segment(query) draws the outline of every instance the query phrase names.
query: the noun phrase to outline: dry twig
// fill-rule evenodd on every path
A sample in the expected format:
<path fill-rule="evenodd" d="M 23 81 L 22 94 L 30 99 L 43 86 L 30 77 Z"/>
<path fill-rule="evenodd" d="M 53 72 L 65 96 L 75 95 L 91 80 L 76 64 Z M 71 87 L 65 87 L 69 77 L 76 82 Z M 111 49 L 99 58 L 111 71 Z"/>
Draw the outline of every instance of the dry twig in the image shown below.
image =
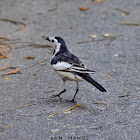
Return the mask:
<path fill-rule="evenodd" d="M 15 31 L 14 32 L 15 32 L 23 30 L 27 28 L 27 25 L 26 24 L 22 22 L 16 21 L 9 19 L 2 19 L 1 17 L 0 21 L 10 22 L 11 23 L 17 25 L 22 25 L 23 27 L 18 29 Z M 10 34 L 13 33 L 13 32 L 8 33 Z"/>
<path fill-rule="evenodd" d="M 110 76 L 111 75 L 107 73 L 109 72 L 105 72 L 106 76 L 109 78 Z"/>
<path fill-rule="evenodd" d="M 119 8 L 114 8 L 114 9 L 119 11 L 127 15 L 130 15 L 130 13 L 126 11 Z"/>
<path fill-rule="evenodd" d="M 12 48 L 12 47 L 6 43 L 1 43 L 0 46 L 0 48 L 10 48 L 9 52 Z"/>
<path fill-rule="evenodd" d="M 140 26 L 140 24 L 136 23 L 131 23 L 128 21 L 125 22 L 127 23 L 118 23 L 121 25 L 125 25 L 136 26 Z"/>
<path fill-rule="evenodd" d="M 128 99 L 140 96 L 140 95 L 131 95 L 133 96 L 129 96 L 123 100 L 128 100 Z"/>
<path fill-rule="evenodd" d="M 96 0 L 94 3 L 93 1 L 94 5 L 98 4 L 102 2 L 104 2 L 104 0 Z"/>
<path fill-rule="evenodd" d="M 35 66 L 41 63 L 46 61 L 48 59 L 44 59 L 44 60 L 36 63 L 30 66 L 26 67 L 20 70 L 24 70 Z"/>
<path fill-rule="evenodd" d="M 51 12 L 56 10 L 58 6 L 58 4 L 56 4 L 55 8 L 49 9 L 48 12 Z"/>
<path fill-rule="evenodd" d="M 125 94 L 127 95 L 123 95 L 117 96 L 120 98 L 127 97 L 131 95 Z"/>
<path fill-rule="evenodd" d="M 7 68 L 0 69 L 0 71 L 6 70 L 9 69 L 14 69 L 18 67 L 5 67 Z"/>
<path fill-rule="evenodd" d="M 127 95 L 122 95 L 118 96 L 120 98 L 127 97 L 123 100 L 128 100 L 128 99 L 140 96 L 140 95 L 131 95 L 125 94 Z"/>
<path fill-rule="evenodd" d="M 13 42 L 16 43 L 25 43 L 29 45 L 25 45 L 20 47 L 16 47 L 15 49 L 18 49 L 31 46 L 31 47 L 38 48 L 51 48 L 53 46 L 49 45 L 46 45 L 38 44 L 30 42 Z"/>
<path fill-rule="evenodd" d="M 44 92 L 46 93 L 50 93 L 55 91 L 57 90 L 51 90 L 49 91 Z"/>
<path fill-rule="evenodd" d="M 80 107 L 82 105 L 80 104 L 77 105 L 71 108 L 64 111 L 59 112 L 55 112 L 51 115 L 48 116 L 48 118 L 49 118 L 55 115 L 60 113 L 64 113 L 64 114 L 69 112 L 71 110 L 77 107 Z"/>
<path fill-rule="evenodd" d="M 4 37 L 0 37 L 0 39 L 6 41 L 10 41 L 10 39 Z"/>
<path fill-rule="evenodd" d="M 36 103 L 32 103 L 34 104 L 29 104 L 18 106 L 14 108 L 8 109 L 10 110 L 14 110 L 20 108 L 26 107 L 38 104 Z"/>
<path fill-rule="evenodd" d="M 109 104 L 102 102 L 93 102 L 91 103 L 98 104 L 105 104 L 108 110 Z"/>
<path fill-rule="evenodd" d="M 36 76 L 38 71 L 42 70 L 40 69 L 35 71 L 34 71 L 33 75 Z"/>
<path fill-rule="evenodd" d="M 1 127 L 0 130 L 1 131 L 7 128 L 13 127 L 13 125 L 6 125 L 8 126 Z"/>
<path fill-rule="evenodd" d="M 90 43 L 90 42 L 99 41 L 104 41 L 106 39 L 101 39 L 97 40 L 91 39 L 93 40 L 81 41 L 77 42 L 77 44 Z"/>
<path fill-rule="evenodd" d="M 22 40 L 20 39 L 11 39 L 3 37 L 0 37 L 0 42 L 5 41 L 11 41 Z"/>

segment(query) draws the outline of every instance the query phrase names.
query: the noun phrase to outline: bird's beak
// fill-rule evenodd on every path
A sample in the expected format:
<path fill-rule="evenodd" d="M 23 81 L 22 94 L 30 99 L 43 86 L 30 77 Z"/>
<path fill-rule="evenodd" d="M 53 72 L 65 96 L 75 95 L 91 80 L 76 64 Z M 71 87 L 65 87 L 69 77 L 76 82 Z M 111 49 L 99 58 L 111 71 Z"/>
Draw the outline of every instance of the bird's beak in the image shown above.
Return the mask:
<path fill-rule="evenodd" d="M 50 41 L 49 38 L 50 37 L 42 36 L 43 39 L 46 40 Z"/>

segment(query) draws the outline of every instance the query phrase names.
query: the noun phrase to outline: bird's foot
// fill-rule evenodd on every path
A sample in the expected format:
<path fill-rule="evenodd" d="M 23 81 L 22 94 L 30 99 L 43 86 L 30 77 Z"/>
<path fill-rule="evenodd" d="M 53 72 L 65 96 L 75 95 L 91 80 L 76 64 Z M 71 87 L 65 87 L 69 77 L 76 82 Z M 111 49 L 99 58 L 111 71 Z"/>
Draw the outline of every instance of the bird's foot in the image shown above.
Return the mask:
<path fill-rule="evenodd" d="M 59 94 L 55 94 L 57 95 L 52 95 L 51 98 L 60 97 L 58 98 L 62 99 Z"/>
<path fill-rule="evenodd" d="M 72 102 L 73 103 L 78 102 L 73 99 L 71 100 L 67 100 L 68 102 Z"/>
<path fill-rule="evenodd" d="M 66 91 L 66 89 L 62 89 L 64 90 L 62 91 L 58 94 L 50 96 L 52 97 L 50 98 L 59 97 L 61 99 L 63 99 L 59 96 Z"/>

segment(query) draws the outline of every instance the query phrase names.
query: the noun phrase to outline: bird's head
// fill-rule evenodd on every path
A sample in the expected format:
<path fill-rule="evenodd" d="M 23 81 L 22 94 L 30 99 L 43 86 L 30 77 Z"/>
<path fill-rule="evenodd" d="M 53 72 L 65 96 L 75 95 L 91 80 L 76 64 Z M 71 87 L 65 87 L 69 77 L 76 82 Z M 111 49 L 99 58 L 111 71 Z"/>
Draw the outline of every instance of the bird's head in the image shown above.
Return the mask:
<path fill-rule="evenodd" d="M 55 51 L 56 49 L 57 52 L 61 51 L 62 52 L 67 51 L 67 48 L 65 42 L 62 38 L 58 37 L 49 37 L 43 36 L 44 41 L 45 40 L 48 40 L 51 44 Z"/>

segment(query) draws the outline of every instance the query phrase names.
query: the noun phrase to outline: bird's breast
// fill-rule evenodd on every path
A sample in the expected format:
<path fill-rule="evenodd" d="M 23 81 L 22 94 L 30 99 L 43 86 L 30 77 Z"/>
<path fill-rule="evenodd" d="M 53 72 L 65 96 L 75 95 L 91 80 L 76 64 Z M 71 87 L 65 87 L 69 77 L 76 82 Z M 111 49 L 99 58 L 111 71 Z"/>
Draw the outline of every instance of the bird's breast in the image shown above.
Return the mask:
<path fill-rule="evenodd" d="M 72 81 L 76 81 L 79 82 L 85 80 L 83 78 L 79 76 L 74 73 L 69 72 L 59 71 L 57 70 L 56 72 L 60 77 L 65 78 Z"/>
<path fill-rule="evenodd" d="M 57 63 L 52 65 L 54 70 L 65 70 L 71 67 L 72 65 L 66 62 L 64 62 L 60 61 L 62 62 L 57 62 Z"/>

